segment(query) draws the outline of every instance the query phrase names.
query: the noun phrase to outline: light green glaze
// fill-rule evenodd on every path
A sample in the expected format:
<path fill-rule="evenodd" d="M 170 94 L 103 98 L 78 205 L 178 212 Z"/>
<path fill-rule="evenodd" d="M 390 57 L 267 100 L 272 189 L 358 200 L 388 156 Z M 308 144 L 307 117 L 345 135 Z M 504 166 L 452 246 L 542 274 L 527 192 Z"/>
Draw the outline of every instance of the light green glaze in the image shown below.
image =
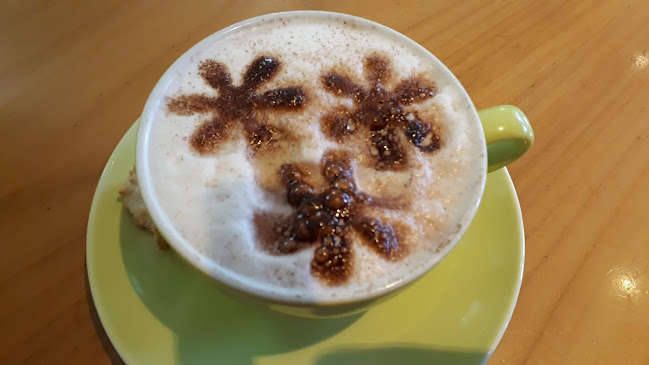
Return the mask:
<path fill-rule="evenodd" d="M 482 123 L 487 144 L 488 158 L 488 171 L 491 172 L 503 167 L 519 158 L 530 148 L 534 141 L 534 134 L 527 118 L 521 110 L 514 106 L 508 105 L 504 105 L 479 111 L 478 113 Z"/>
<path fill-rule="evenodd" d="M 122 208 L 117 194 L 134 162 L 136 126 L 128 131 L 111 156 L 98 185 L 91 209 L 87 234 L 87 264 L 90 287 L 99 316 L 109 337 L 124 360 L 131 365 L 199 364 L 260 365 L 314 364 L 319 365 L 374 364 L 482 364 L 491 353 L 500 339 L 513 311 L 522 277 L 524 236 L 520 210 L 513 185 L 505 168 L 489 175 L 481 205 L 473 222 L 453 251 L 427 275 L 398 295 L 362 314 L 338 319 L 305 319 L 245 306 L 220 292 L 211 281 L 196 272 L 170 250 L 157 250 L 151 234 L 134 226 L 129 213 Z"/>

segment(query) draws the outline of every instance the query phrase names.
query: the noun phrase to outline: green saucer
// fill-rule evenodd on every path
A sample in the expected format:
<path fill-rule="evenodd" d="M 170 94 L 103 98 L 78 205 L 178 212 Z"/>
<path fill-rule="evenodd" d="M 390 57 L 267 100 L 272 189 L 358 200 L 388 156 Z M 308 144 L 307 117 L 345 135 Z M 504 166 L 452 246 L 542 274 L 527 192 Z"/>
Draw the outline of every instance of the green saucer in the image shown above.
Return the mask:
<path fill-rule="evenodd" d="M 521 212 L 512 182 L 505 168 L 489 174 L 483 199 L 474 221 L 454 250 L 434 269 L 400 294 L 362 314 L 338 319 L 304 319 L 246 306 L 219 292 L 209 280 L 198 274 L 172 251 L 157 249 L 151 234 L 135 226 L 128 211 L 122 209 L 118 192 L 134 164 L 137 122 L 129 129 L 112 154 L 99 181 L 90 212 L 87 235 L 87 263 L 89 282 L 97 312 L 107 334 L 124 361 L 132 365 L 201 364 L 253 365 L 290 364 L 338 365 L 353 364 L 483 364 L 497 345 L 511 317 L 521 284 L 524 252 L 524 239 Z"/>

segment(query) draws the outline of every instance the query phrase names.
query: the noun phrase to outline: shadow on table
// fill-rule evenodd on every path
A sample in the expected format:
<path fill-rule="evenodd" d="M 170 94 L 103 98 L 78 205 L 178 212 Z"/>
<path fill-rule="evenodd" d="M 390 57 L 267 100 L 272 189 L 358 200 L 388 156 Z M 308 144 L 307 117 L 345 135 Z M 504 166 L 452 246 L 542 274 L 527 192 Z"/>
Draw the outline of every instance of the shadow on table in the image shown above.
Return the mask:
<path fill-rule="evenodd" d="M 342 348 L 331 351 L 323 355 L 316 361 L 315 365 L 357 365 L 361 364 L 384 365 L 400 365 L 429 364 L 452 365 L 469 365 L 484 364 L 488 358 L 486 353 L 474 352 L 463 350 L 446 349 L 422 347 L 415 347 L 405 344 L 403 345 L 392 345 L 388 347 L 376 348 Z"/>
<path fill-rule="evenodd" d="M 253 357 L 293 351 L 329 338 L 356 321 L 362 314 L 328 320 L 299 318 L 244 304 L 225 294 L 208 278 L 194 269 L 171 250 L 160 250 L 156 248 L 152 235 L 143 236 L 143 231 L 134 225 L 129 212 L 124 207 L 120 220 L 120 241 L 123 262 L 132 286 L 149 311 L 174 333 L 177 339 L 177 364 L 210 364 L 249 365 L 253 363 Z"/>

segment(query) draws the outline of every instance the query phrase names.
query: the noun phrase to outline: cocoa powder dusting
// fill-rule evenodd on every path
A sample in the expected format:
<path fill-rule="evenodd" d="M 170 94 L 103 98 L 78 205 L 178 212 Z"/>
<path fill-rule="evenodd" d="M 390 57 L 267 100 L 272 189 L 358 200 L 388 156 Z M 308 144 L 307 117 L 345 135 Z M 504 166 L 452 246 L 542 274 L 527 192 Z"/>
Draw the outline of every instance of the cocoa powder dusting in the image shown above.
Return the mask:
<path fill-rule="evenodd" d="M 342 142 L 346 136 L 354 134 L 356 129 L 350 118 L 350 112 L 346 109 L 337 109 L 325 115 L 321 120 L 321 129 L 324 133 L 327 136 L 334 139 L 339 142 Z"/>
<path fill-rule="evenodd" d="M 190 144 L 197 152 L 204 154 L 216 151 L 222 141 L 226 139 L 238 121 L 243 127 L 244 136 L 252 147 L 257 148 L 271 144 L 277 140 L 278 136 L 288 134 L 288 132 L 258 121 L 258 112 L 266 110 L 285 111 L 293 111 L 301 109 L 307 100 L 306 94 L 300 86 L 279 88 L 259 94 L 256 91 L 260 86 L 272 80 L 281 68 L 281 63 L 275 58 L 264 56 L 260 56 L 249 65 L 244 73 L 243 82 L 241 86 L 234 86 L 226 66 L 214 60 L 206 60 L 201 62 L 199 66 L 199 72 L 204 81 L 213 88 L 219 91 L 219 95 L 215 97 L 198 94 L 182 95 L 169 101 L 167 105 L 169 111 L 178 115 L 211 114 L 212 118 L 202 123 L 190 138 Z"/>
<path fill-rule="evenodd" d="M 404 254 L 405 248 L 399 241 L 399 232 L 393 225 L 365 216 L 364 206 L 374 205 L 374 200 L 356 187 L 349 156 L 340 152 L 327 152 L 321 162 L 321 174 L 326 183 L 323 188 L 316 188 L 306 180 L 311 172 L 297 164 L 284 164 L 280 170 L 280 179 L 285 186 L 286 200 L 295 212 L 287 218 L 277 218 L 272 225 L 275 236 L 269 234 L 269 228 L 259 227 L 260 223 L 267 224 L 271 222 L 260 220 L 255 215 L 255 220 L 260 241 L 267 242 L 264 246 L 271 254 L 290 254 L 302 249 L 314 247 L 314 254 L 311 264 L 311 273 L 329 285 L 340 285 L 350 278 L 353 270 L 352 260 L 354 253 L 351 237 L 354 230 L 362 237 L 361 241 L 369 246 L 378 254 L 388 260 L 397 260 Z"/>
<path fill-rule="evenodd" d="M 343 142 L 347 136 L 361 132 L 368 136 L 371 143 L 369 147 L 370 156 L 376 161 L 375 168 L 379 170 L 400 170 L 406 168 L 408 161 L 406 150 L 397 134 L 399 129 L 409 142 L 424 152 L 433 152 L 441 147 L 441 141 L 438 133 L 430 124 L 421 120 L 416 111 L 408 111 L 403 108 L 435 96 L 436 90 L 434 85 L 420 77 L 403 80 L 390 92 L 383 85 L 392 79 L 391 65 L 387 58 L 373 53 L 364 60 L 364 75 L 369 84 L 369 88 L 357 84 L 348 77 L 332 71 L 321 76 L 323 87 L 333 95 L 352 99 L 354 105 L 352 109 L 337 109 L 325 115 L 321 121 L 322 130 L 326 136 L 338 142 Z"/>

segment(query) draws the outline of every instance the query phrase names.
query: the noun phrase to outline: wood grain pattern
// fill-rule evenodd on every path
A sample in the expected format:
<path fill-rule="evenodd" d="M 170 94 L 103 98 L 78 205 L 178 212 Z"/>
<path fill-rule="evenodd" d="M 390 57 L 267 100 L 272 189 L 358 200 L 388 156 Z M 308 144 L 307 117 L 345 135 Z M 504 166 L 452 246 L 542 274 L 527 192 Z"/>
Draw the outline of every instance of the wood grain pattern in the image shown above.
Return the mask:
<path fill-rule="evenodd" d="M 649 1 L 544 1 L 522 0 L 482 1 L 354 1 L 345 5 L 327 1 L 136 1 L 5 1 L 0 3 L 0 250 L 0 363 L 9 364 L 117 364 L 119 360 L 97 325 L 85 278 L 85 229 L 93 192 L 104 163 L 117 142 L 139 114 L 146 97 L 161 74 L 187 48 L 214 31 L 251 16 L 291 9 L 319 9 L 350 13 L 377 21 L 404 33 L 436 54 L 463 82 L 478 108 L 509 103 L 524 109 L 535 129 L 537 142 L 529 154 L 510 168 L 521 202 L 526 228 L 526 258 L 523 286 L 511 324 L 489 364 L 649 364 L 649 222 L 646 211 L 649 204 L 649 31 Z"/>

